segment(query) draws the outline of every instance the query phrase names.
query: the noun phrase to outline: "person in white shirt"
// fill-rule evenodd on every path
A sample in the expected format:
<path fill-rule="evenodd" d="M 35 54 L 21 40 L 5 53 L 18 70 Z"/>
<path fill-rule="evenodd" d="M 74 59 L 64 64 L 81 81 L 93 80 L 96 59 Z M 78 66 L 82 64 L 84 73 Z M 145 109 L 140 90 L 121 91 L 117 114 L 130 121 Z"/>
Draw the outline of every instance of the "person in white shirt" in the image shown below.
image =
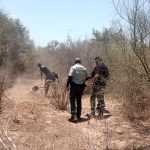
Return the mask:
<path fill-rule="evenodd" d="M 81 60 L 78 56 L 76 59 L 75 57 L 75 65 L 73 65 L 70 69 L 67 82 L 66 88 L 68 89 L 70 85 L 70 97 L 71 113 L 71 118 L 68 120 L 72 122 L 78 122 L 76 121 L 80 120 L 81 114 L 82 105 L 81 100 L 85 86 L 85 82 L 88 77 L 88 73 L 86 68 L 82 65 L 81 64 Z"/>

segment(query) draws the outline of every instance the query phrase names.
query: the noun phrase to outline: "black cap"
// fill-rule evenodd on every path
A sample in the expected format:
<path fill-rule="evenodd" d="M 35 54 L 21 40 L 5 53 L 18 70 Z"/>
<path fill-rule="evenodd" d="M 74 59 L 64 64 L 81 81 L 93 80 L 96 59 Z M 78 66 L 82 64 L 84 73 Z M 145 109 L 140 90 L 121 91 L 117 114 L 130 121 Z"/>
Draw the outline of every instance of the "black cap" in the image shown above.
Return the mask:
<path fill-rule="evenodd" d="M 95 57 L 95 61 L 102 61 L 102 58 L 98 56 L 99 57 Z"/>
<path fill-rule="evenodd" d="M 41 63 L 36 64 L 40 67 L 42 66 Z"/>

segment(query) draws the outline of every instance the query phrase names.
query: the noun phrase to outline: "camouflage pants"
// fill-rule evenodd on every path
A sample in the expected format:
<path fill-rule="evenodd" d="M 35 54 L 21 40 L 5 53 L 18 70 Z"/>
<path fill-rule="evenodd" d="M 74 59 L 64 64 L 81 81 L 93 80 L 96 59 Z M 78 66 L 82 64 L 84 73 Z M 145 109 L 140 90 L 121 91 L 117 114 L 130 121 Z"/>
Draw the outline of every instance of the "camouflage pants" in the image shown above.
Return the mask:
<path fill-rule="evenodd" d="M 105 87 L 104 86 L 94 85 L 93 90 L 92 88 L 92 93 L 90 98 L 91 110 L 91 111 L 95 111 L 95 101 L 97 97 L 98 105 L 103 105 L 105 108 L 104 95 L 104 91 Z"/>
<path fill-rule="evenodd" d="M 56 89 L 56 86 L 55 81 L 51 80 L 45 80 L 45 86 L 44 84 L 45 92 L 45 96 L 47 96 L 49 89 L 50 86 L 52 86 L 55 93 Z"/>

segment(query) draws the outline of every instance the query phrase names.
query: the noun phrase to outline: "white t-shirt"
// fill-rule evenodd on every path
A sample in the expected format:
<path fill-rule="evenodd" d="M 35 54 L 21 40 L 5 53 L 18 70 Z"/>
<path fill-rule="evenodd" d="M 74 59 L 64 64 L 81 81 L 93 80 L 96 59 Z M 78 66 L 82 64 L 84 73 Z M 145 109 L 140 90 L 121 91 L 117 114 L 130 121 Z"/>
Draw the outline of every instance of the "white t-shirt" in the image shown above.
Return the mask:
<path fill-rule="evenodd" d="M 73 77 L 72 78 L 72 81 L 76 84 L 83 84 L 84 83 L 86 78 L 87 78 L 88 74 L 87 69 L 83 66 L 80 64 L 78 63 L 76 64 L 70 68 L 69 76 Z"/>

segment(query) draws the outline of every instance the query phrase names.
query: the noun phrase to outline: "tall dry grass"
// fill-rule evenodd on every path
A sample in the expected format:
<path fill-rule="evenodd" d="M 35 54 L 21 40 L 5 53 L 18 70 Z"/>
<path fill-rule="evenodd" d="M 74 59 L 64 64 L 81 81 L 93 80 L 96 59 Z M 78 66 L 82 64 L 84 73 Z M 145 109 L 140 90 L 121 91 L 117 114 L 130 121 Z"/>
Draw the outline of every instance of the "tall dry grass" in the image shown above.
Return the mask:
<path fill-rule="evenodd" d="M 67 110 L 69 103 L 69 92 L 66 88 L 64 83 L 60 81 L 58 81 L 60 82 L 56 81 L 51 88 L 52 89 L 51 94 L 52 96 L 51 101 L 51 105 L 52 103 L 54 107 L 58 110 Z"/>

